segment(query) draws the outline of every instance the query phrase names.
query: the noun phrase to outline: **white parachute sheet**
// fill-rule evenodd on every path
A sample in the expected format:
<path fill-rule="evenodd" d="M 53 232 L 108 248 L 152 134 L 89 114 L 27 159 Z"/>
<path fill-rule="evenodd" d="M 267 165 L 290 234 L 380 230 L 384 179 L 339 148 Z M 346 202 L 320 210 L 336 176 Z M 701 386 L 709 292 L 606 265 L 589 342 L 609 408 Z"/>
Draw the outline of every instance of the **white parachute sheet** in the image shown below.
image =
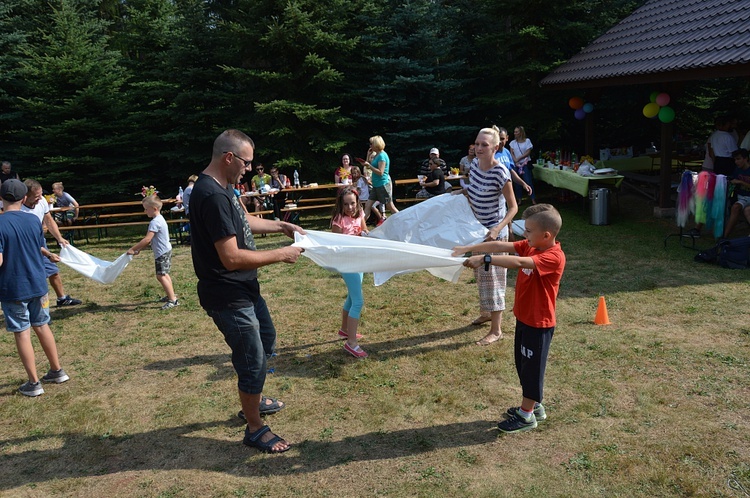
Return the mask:
<path fill-rule="evenodd" d="M 99 259 L 68 244 L 60 250 L 60 254 L 61 262 L 89 278 L 103 284 L 109 284 L 115 281 L 132 259 L 133 256 L 126 253 L 117 258 L 114 262 L 110 262 Z"/>
<path fill-rule="evenodd" d="M 383 225 L 371 231 L 368 237 L 360 237 L 324 232 L 308 231 L 308 236 L 295 235 L 295 245 L 306 249 L 303 254 L 324 268 L 345 273 L 362 272 L 374 274 L 375 285 L 381 285 L 394 275 L 425 270 L 435 276 L 456 283 L 460 275 L 464 258 L 453 258 L 451 249 L 457 245 L 466 245 L 481 242 L 488 231 L 476 220 L 465 196 L 446 194 L 429 199 L 389 217 Z"/>
<path fill-rule="evenodd" d="M 465 258 L 451 257 L 452 250 L 402 242 L 308 230 L 306 236 L 295 232 L 295 241 L 293 245 L 304 249 L 303 256 L 307 257 L 323 268 L 343 273 L 351 273 L 362 272 L 366 273 L 415 271 L 426 269 L 434 275 L 447 280 L 457 280 Z"/>

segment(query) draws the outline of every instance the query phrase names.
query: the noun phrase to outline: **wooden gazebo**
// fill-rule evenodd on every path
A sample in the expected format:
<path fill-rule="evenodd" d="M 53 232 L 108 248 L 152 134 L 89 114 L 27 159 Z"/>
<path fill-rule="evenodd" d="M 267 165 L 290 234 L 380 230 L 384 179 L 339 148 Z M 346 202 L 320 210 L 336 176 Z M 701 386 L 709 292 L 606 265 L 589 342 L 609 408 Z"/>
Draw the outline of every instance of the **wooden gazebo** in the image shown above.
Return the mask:
<path fill-rule="evenodd" d="M 624 86 L 636 84 L 659 84 L 661 88 L 670 93 L 678 94 L 684 81 L 730 77 L 750 77 L 750 0 L 650 0 L 540 81 L 540 86 L 559 89 L 589 89 L 594 93 L 601 92 L 604 87 Z M 673 122 L 661 124 L 661 162 L 659 208 L 670 208 L 670 178 L 673 144 Z M 590 155 L 594 149 L 594 117 L 588 113 L 586 120 L 586 150 Z"/>

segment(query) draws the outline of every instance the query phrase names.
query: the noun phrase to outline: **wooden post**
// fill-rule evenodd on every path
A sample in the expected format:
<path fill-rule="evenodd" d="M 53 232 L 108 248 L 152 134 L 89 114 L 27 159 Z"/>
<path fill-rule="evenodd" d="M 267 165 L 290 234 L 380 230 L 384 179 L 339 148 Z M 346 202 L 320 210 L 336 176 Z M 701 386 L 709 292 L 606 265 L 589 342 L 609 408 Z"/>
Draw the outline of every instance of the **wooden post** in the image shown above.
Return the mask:
<path fill-rule="evenodd" d="M 673 149 L 673 137 L 674 127 L 672 122 L 661 124 L 661 159 L 659 207 L 664 208 L 672 207 L 671 196 L 672 151 Z"/>

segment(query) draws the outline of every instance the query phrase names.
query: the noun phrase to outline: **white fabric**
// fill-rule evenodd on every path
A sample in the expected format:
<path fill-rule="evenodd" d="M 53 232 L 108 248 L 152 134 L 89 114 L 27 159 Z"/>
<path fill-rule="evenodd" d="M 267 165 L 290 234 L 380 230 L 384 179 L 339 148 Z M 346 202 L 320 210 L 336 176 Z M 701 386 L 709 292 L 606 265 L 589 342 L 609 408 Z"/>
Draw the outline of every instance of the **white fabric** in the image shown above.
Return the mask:
<path fill-rule="evenodd" d="M 445 194 L 429 199 L 392 215 L 379 227 L 371 231 L 368 238 L 308 230 L 306 236 L 295 234 L 295 246 L 306 249 L 302 254 L 324 268 L 344 273 L 373 272 L 376 287 L 381 285 L 393 276 L 427 269 L 434 276 L 456 283 L 462 270 L 464 258 L 451 257 L 452 248 L 458 245 L 468 245 L 482 242 L 488 230 L 476 220 L 465 196 Z M 514 234 L 523 235 L 523 221 L 513 223 Z"/>
<path fill-rule="evenodd" d="M 309 230 L 305 236 L 295 232 L 295 247 L 300 247 L 304 249 L 303 255 L 309 258 L 317 264 L 326 269 L 343 273 L 371 272 L 376 274 L 380 272 L 388 272 L 392 274 L 427 269 L 440 278 L 457 281 L 465 258 L 456 258 L 451 256 L 451 250 L 402 242 Z M 376 281 L 376 285 L 382 285 L 386 280 Z"/>
<path fill-rule="evenodd" d="M 97 282 L 104 284 L 112 283 L 122 272 L 132 259 L 133 255 L 123 254 L 113 262 L 104 261 L 94 257 L 68 244 L 60 250 L 60 255 L 61 261 L 73 269 Z"/>
<path fill-rule="evenodd" d="M 451 249 L 457 245 L 470 245 L 483 241 L 488 231 L 475 217 L 467 199 L 464 195 L 444 194 L 426 200 L 390 216 L 382 225 L 370 232 L 370 237 L 418 244 L 445 249 Z M 447 268 L 425 268 L 433 275 L 456 283 L 461 273 L 461 267 L 455 269 Z M 412 272 L 417 270 L 394 271 L 387 270 L 374 273 L 375 285 L 381 285 L 394 275 Z"/>

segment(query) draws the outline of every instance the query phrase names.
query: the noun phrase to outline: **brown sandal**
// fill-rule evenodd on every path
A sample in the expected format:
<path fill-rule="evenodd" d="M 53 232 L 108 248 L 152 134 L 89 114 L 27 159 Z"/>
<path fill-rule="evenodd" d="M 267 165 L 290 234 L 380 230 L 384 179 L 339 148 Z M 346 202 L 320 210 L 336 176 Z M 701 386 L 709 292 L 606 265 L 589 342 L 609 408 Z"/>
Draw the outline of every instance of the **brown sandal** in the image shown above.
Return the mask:
<path fill-rule="evenodd" d="M 503 338 L 503 334 L 501 332 L 499 335 L 489 334 L 488 333 L 485 337 L 480 340 L 476 342 L 476 345 L 482 346 L 486 346 L 498 341 L 499 340 Z"/>
<path fill-rule="evenodd" d="M 492 319 L 491 315 L 481 315 L 473 321 L 472 320 L 471 325 L 477 326 L 483 324 L 492 320 Z"/>

